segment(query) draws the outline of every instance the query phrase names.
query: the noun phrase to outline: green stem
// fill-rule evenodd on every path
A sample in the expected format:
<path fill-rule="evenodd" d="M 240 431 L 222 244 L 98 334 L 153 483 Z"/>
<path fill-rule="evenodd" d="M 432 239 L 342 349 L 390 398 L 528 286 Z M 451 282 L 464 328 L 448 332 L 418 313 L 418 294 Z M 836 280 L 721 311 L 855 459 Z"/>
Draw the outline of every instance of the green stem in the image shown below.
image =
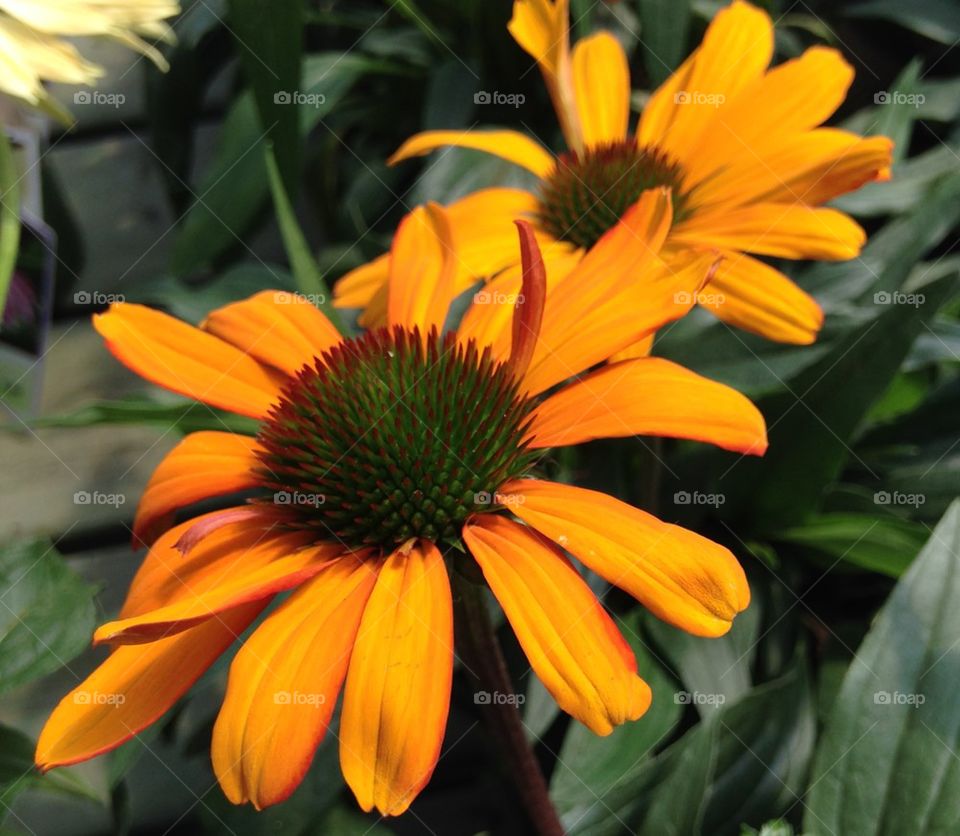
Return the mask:
<path fill-rule="evenodd" d="M 484 717 L 501 750 L 535 831 L 542 836 L 563 836 L 564 831 L 551 800 L 545 779 L 524 731 L 524 726 L 515 700 L 506 698 L 514 694 L 513 687 L 500 647 L 486 608 L 482 587 L 471 582 L 455 571 L 458 647 L 467 670 L 478 682 L 478 693 L 486 692 L 490 699 L 481 704 Z"/>

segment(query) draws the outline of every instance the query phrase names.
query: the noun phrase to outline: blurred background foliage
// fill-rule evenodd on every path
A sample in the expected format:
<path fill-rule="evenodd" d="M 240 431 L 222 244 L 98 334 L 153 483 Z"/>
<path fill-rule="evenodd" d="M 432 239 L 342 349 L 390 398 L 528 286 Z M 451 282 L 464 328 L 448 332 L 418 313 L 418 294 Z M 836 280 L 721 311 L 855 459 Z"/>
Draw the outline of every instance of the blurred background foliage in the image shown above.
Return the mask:
<path fill-rule="evenodd" d="M 607 490 L 727 544 L 749 571 L 754 603 L 723 640 L 694 639 L 659 623 L 615 594 L 606 594 L 654 691 L 654 706 L 642 720 L 600 740 L 562 716 L 526 670 L 508 629 L 502 634 L 525 696 L 524 716 L 566 826 L 571 834 L 887 834 L 960 832 L 960 716 L 955 697 L 960 681 L 960 509 L 951 505 L 960 490 L 960 301 L 956 245 L 960 214 L 960 7 L 954 0 L 783 1 L 764 4 L 777 22 L 777 61 L 820 42 L 840 48 L 858 74 L 836 124 L 898 141 L 894 177 L 836 202 L 866 225 L 871 238 L 861 257 L 845 263 L 781 266 L 823 304 L 827 325 L 815 347 L 780 346 L 734 331 L 698 311 L 659 336 L 654 352 L 737 387 L 759 402 L 770 427 L 771 453 L 757 461 L 687 443 L 598 442 L 551 462 L 554 474 Z M 146 69 L 143 113 L 119 112 L 51 139 L 65 148 L 106 148 L 113 131 L 137 141 L 143 164 L 119 173 L 112 189 L 63 188 L 56 168 L 44 170 L 47 220 L 60 236 L 55 334 L 89 333 L 89 310 L 76 288 L 121 294 L 198 322 L 210 308 L 265 287 L 318 289 L 386 248 L 402 213 L 426 198 L 445 202 L 487 184 L 529 184 L 523 171 L 476 152 L 455 150 L 391 168 L 383 162 L 406 137 L 423 128 L 518 127 L 559 148 L 560 136 L 538 72 L 506 33 L 509 0 L 272 3 L 206 0 L 185 6 L 167 75 Z M 145 462 L 142 436 L 130 437 L 122 474 L 98 463 L 86 488 L 118 486 L 130 500 L 92 523 L 13 521 L 0 554 L 0 809 L 3 833 L 525 833 L 527 824 L 484 733 L 467 682 L 456 679 L 445 753 L 431 784 L 405 818 L 382 822 L 358 813 L 338 774 L 333 736 L 321 747 L 309 777 L 289 802 L 262 814 L 229 806 L 214 783 L 206 751 L 228 664 L 223 660 L 164 721 L 105 759 L 40 778 L 30 770 L 34 734 L 50 706 L 91 667 L 97 655 L 85 650 L 94 623 L 115 611 L 136 560 L 122 554 L 134 505 L 150 467 L 181 433 L 233 421 L 135 384 L 120 374 L 97 342 L 88 338 L 83 358 L 103 380 L 99 399 L 49 397 L 30 431 L 42 445 L 84 445 L 93 428 L 153 427 Z M 610 27 L 629 49 L 637 112 L 652 88 L 690 52 L 719 3 L 682 0 L 571 0 L 574 36 Z M 86 264 L 104 265 L 101 249 L 129 235 L 122 223 L 90 236 L 83 217 L 104 199 L 123 206 L 147 180 L 160 184 L 163 210 L 152 234 L 108 270 L 92 276 Z M 521 107 L 476 104 L 480 91 L 524 94 Z M 23 462 L 3 482 L 4 501 L 27 489 Z M 307 94 L 302 107 L 275 101 L 277 90 Z M 70 371 L 49 366 L 47 389 Z"/>

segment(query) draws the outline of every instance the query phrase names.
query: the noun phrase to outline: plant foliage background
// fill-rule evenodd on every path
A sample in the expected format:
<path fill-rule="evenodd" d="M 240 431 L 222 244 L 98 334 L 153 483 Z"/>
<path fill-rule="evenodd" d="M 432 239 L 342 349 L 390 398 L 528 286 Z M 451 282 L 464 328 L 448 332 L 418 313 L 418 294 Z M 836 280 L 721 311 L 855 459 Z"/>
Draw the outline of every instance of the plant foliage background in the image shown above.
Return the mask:
<path fill-rule="evenodd" d="M 953 0 L 780 1 L 766 4 L 777 24 L 778 61 L 820 42 L 841 48 L 858 76 L 838 123 L 897 139 L 895 177 L 838 201 L 870 230 L 870 243 L 855 261 L 786 268 L 824 306 L 827 324 L 817 345 L 802 348 L 769 344 L 695 313 L 659 336 L 655 351 L 742 390 L 758 402 L 770 427 L 771 453 L 756 462 L 691 444 L 595 443 L 554 467 L 728 544 L 748 570 L 754 603 L 724 639 L 697 639 L 665 627 L 614 595 L 607 595 L 654 691 L 653 709 L 642 719 L 601 740 L 562 717 L 523 666 L 508 630 L 503 631 L 525 699 L 523 717 L 550 779 L 551 792 L 570 834 L 823 834 L 867 836 L 960 832 L 960 510 L 960 338 L 957 236 L 960 213 L 960 6 Z M 389 169 L 384 161 L 406 137 L 424 128 L 519 127 L 558 147 L 555 119 L 535 67 L 506 34 L 507 0 L 271 3 L 203 0 L 185 4 L 168 75 L 146 72 L 147 118 L 120 124 L 146 146 L 149 175 L 162 181 L 172 224 L 163 236 L 166 266 L 92 278 L 95 285 L 198 322 L 211 307 L 265 287 L 303 288 L 383 253 L 402 213 L 427 198 L 445 202 L 488 183 L 523 182 L 524 173 L 479 153 L 455 149 Z M 4 833 L 524 833 L 524 818 L 484 734 L 468 684 L 456 678 L 445 752 L 432 783 L 407 816 L 393 822 L 362 816 L 345 793 L 329 738 L 308 779 L 288 803 L 262 814 L 232 807 L 222 798 L 208 766 L 209 733 L 227 670 L 221 662 L 165 721 L 106 758 L 41 778 L 31 771 L 33 738 L 47 710 L 99 657 L 86 649 L 94 623 L 112 613 L 136 559 L 121 552 L 143 475 L 133 468 L 119 481 L 130 501 L 94 527 L 40 532 L 16 523 L 0 549 L 0 824 Z M 679 0 L 571 0 L 577 35 L 611 27 L 630 48 L 636 107 L 696 43 L 717 3 Z M 232 420 L 126 382 L 123 393 L 65 410 L 48 407 L 28 431 L 41 441 L 69 429 L 76 445 L 97 425 L 149 424 L 164 450 L 182 433 Z M 137 181 L 127 180 L 111 195 L 59 191 L 54 171 L 46 171 L 48 217 L 60 236 L 56 315 L 59 329 L 88 331 L 90 309 L 77 301 L 84 251 L 125 234 L 122 226 L 85 241 L 77 218 L 96 200 L 136 203 Z M 85 126 L 82 112 L 76 132 L 52 142 L 96 143 L 101 126 Z M 518 107 L 483 104 L 479 92 L 522 94 Z M 105 351 L 87 353 L 98 374 L 116 374 Z M 306 94 L 300 107 L 275 100 L 276 90 Z M 23 485 L 8 475 L 0 486 L 11 504 Z M 2 443 L 16 445 L 27 432 L 18 424 Z"/>

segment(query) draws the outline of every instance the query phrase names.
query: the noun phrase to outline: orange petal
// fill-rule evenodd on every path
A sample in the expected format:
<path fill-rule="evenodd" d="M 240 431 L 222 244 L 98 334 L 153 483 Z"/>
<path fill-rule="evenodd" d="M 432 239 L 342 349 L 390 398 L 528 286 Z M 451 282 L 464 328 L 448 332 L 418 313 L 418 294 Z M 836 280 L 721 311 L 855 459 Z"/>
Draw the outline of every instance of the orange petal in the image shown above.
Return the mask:
<path fill-rule="evenodd" d="M 376 808 L 382 815 L 400 815 L 428 781 L 439 757 L 449 706 L 453 660 L 453 621 L 450 585 L 441 553 L 432 544 L 422 540 L 407 553 L 401 547 L 386 559 L 363 615 L 345 686 L 340 731 L 340 759 L 344 776 L 365 812 Z"/>
<path fill-rule="evenodd" d="M 464 540 L 482 570 L 486 580 L 501 605 L 534 671 L 560 706 L 598 735 L 608 735 L 616 726 L 641 716 L 649 707 L 652 695 L 648 685 L 639 678 L 633 653 L 592 591 L 560 551 L 530 529 L 499 515 L 481 515 L 470 520 L 463 530 Z"/>
<path fill-rule="evenodd" d="M 107 312 L 93 316 L 93 323 L 115 357 L 135 372 L 153 383 L 208 404 L 254 418 L 263 418 L 278 397 L 284 378 L 260 365 L 255 359 L 220 339 L 163 313 L 136 304 L 114 303 Z"/>
<path fill-rule="evenodd" d="M 388 308 L 387 313 L 389 326 L 399 325 L 411 330 L 418 327 L 424 338 L 433 329 L 442 330 L 454 292 L 453 284 L 456 267 L 456 259 L 450 223 L 445 210 L 436 203 L 416 208 L 403 219 L 396 233 L 390 255 Z"/>
<path fill-rule="evenodd" d="M 347 669 L 363 610 L 377 577 L 370 563 L 347 556 L 329 565 L 268 616 L 243 645 L 231 665 L 225 699 L 214 728 L 211 750 L 214 770 L 227 797 L 236 805 L 250 800 L 258 810 L 284 800 L 296 789 L 309 767 L 317 747 L 326 732 Z"/>
<path fill-rule="evenodd" d="M 418 133 L 406 141 L 387 161 L 391 165 L 410 158 L 424 155 L 444 146 L 454 146 L 487 152 L 527 169 L 540 178 L 545 177 L 552 169 L 554 162 L 553 156 L 537 142 L 521 133 L 509 130 L 474 131 L 435 130 Z"/>
<path fill-rule="evenodd" d="M 270 522 L 245 520 L 229 523 L 211 532 L 192 548 L 186 556 L 177 547 L 178 541 L 193 527 L 218 516 L 224 512 L 213 512 L 182 523 L 162 534 L 150 549 L 131 583 L 126 600 L 119 617 L 123 619 L 132 619 L 172 605 L 196 603 L 225 583 L 229 583 L 234 574 L 253 572 L 275 560 L 289 555 L 310 544 L 314 536 L 310 532 L 290 531 L 279 528 L 276 519 Z M 239 511 L 251 507 L 242 505 Z"/>
<path fill-rule="evenodd" d="M 845 260 L 858 256 L 866 239 L 863 229 L 847 215 L 834 209 L 776 203 L 758 203 L 728 211 L 695 215 L 675 227 L 671 235 L 671 242 L 674 246 L 707 247 L 744 251 L 765 255 L 795 259 Z"/>
<path fill-rule="evenodd" d="M 334 305 L 338 308 L 363 308 L 367 306 L 379 289 L 387 284 L 389 272 L 389 252 L 353 269 L 340 278 L 334 287 Z"/>
<path fill-rule="evenodd" d="M 120 646 L 83 682 L 58 704 L 40 734 L 35 757 L 37 765 L 43 770 L 85 760 L 115 748 L 161 717 L 247 627 L 263 608 L 264 603 L 258 602 L 235 609 L 185 632 L 146 645 Z"/>
<path fill-rule="evenodd" d="M 810 344 L 815 341 L 824 319 L 822 310 L 816 301 L 780 272 L 762 262 L 743 254 L 728 251 L 724 256 L 717 271 L 701 296 L 701 304 L 726 323 L 779 342 L 797 344 Z"/>
<path fill-rule="evenodd" d="M 263 542 L 241 554 L 227 572 L 221 569 L 218 577 L 208 571 L 203 578 L 210 583 L 200 590 L 196 582 L 177 601 L 146 613 L 103 624 L 94 634 L 94 643 L 116 642 L 127 644 L 147 642 L 182 631 L 242 604 L 271 597 L 275 594 L 298 586 L 318 573 L 333 560 L 343 555 L 344 547 L 338 543 L 299 548 L 291 553 L 285 550 L 290 547 L 290 538 L 277 537 Z"/>
<path fill-rule="evenodd" d="M 766 12 L 739 0 L 717 13 L 706 31 L 702 44 L 685 64 L 653 94 L 637 128 L 640 145 L 654 144 L 684 164 L 701 139 L 709 136 L 708 126 L 713 122 L 720 108 L 729 106 L 743 90 L 760 78 L 768 66 L 773 53 L 773 25 Z"/>
<path fill-rule="evenodd" d="M 149 545 L 168 526 L 174 511 L 195 502 L 252 488 L 259 483 L 254 471 L 258 464 L 256 440 L 250 437 L 227 432 L 205 431 L 189 434 L 168 453 L 151 476 L 139 504 L 133 526 L 134 542 Z"/>
<path fill-rule="evenodd" d="M 610 32 L 599 32 L 577 42 L 572 53 L 572 69 L 577 108 L 584 142 L 586 148 L 624 140 L 627 134 L 630 100 L 630 77 L 626 56 L 620 44 Z"/>
<path fill-rule="evenodd" d="M 472 339 L 481 347 L 490 346 L 496 359 L 505 360 L 509 357 L 512 346 L 512 327 L 515 302 L 522 291 L 522 266 L 518 263 L 502 273 L 476 292 L 458 327 L 458 339 L 465 344 Z M 548 298 L 554 287 L 572 271 L 582 258 L 582 250 L 571 248 L 567 243 L 556 241 L 545 243 L 539 235 L 538 243 L 544 263 Z"/>
<path fill-rule="evenodd" d="M 510 188 L 490 188 L 477 191 L 446 206 L 446 210 L 451 226 L 456 257 L 455 293 L 461 292 L 480 279 L 495 275 L 503 269 L 519 263 L 514 220 L 532 217 L 537 207 L 536 197 L 528 192 Z M 388 284 L 388 256 L 384 255 L 355 269 L 341 278 L 335 289 L 335 305 L 345 308 L 364 308 L 373 304 L 377 293 Z M 543 241 L 548 237 L 540 231 L 539 238 Z"/>
<path fill-rule="evenodd" d="M 536 409 L 531 429 L 532 448 L 572 445 L 595 439 L 647 435 L 698 440 L 738 452 L 762 455 L 767 447 L 765 422 L 760 412 L 745 396 L 728 386 L 712 381 L 667 360 L 659 358 L 642 358 L 605 366 L 553 394 Z"/>
<path fill-rule="evenodd" d="M 755 202 L 801 203 L 817 205 L 877 178 L 890 166 L 892 155 L 892 141 L 884 137 L 862 138 L 849 132 L 828 128 L 821 128 L 786 137 L 776 143 L 770 143 L 763 156 L 747 153 L 742 154 L 695 189 L 690 197 L 691 210 L 699 212 L 727 210 L 732 207 Z"/>
<path fill-rule="evenodd" d="M 515 0 L 511 19 L 507 27 L 517 44 L 535 59 L 540 68 L 552 100 L 565 138 L 569 147 L 579 152 L 583 150 L 583 139 L 577 111 L 572 73 L 569 39 L 569 0 Z"/>
<path fill-rule="evenodd" d="M 232 303 L 213 311 L 201 325 L 203 329 L 230 343 L 261 362 L 274 367 L 291 376 L 341 341 L 342 337 L 332 323 L 316 306 L 303 296 L 285 291 L 265 290 L 240 302 Z"/>
<path fill-rule="evenodd" d="M 780 64 L 764 76 L 756 80 L 737 97 L 714 109 L 715 113 L 697 143 L 684 160 L 688 184 L 698 183 L 747 155 L 757 158 L 763 158 L 772 146 L 784 137 L 814 128 L 830 117 L 843 101 L 854 75 L 853 70 L 838 51 L 816 45 L 799 57 Z"/>
<path fill-rule="evenodd" d="M 511 353 L 508 363 L 511 373 L 521 379 L 528 367 L 540 334 L 547 289 L 545 266 L 531 225 L 524 221 L 518 221 L 517 226 L 519 231 L 522 271 L 521 293 L 515 304 L 512 329 Z"/>
<path fill-rule="evenodd" d="M 624 349 L 616 353 L 609 358 L 610 362 L 618 362 L 624 360 L 629 360 L 647 357 L 651 354 L 655 340 L 656 334 L 654 333 L 641 339 Z"/>
<path fill-rule="evenodd" d="M 581 562 L 610 582 L 631 594 L 658 617 L 697 636 L 718 636 L 727 633 L 736 614 L 748 607 L 750 596 L 745 574 L 733 555 L 725 548 L 679 526 L 667 524 L 642 511 L 599 492 L 540 480 L 517 480 L 501 487 L 514 514 L 576 556 Z"/>

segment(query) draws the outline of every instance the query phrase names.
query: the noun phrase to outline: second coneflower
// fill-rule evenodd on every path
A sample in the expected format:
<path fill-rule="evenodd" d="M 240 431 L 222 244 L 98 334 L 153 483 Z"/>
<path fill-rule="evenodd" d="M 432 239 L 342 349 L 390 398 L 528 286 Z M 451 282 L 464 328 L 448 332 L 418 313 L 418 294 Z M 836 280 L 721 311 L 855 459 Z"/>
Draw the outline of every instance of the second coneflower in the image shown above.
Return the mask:
<path fill-rule="evenodd" d="M 566 270 L 616 224 L 644 190 L 663 185 L 674 191 L 674 222 L 665 249 L 667 259 L 691 250 L 716 249 L 724 256 L 700 300 L 723 321 L 785 343 L 813 343 L 824 319 L 818 304 L 783 274 L 755 256 L 839 260 L 857 257 L 866 239 L 863 230 L 849 216 L 822 204 L 871 181 L 889 177 L 892 141 L 821 126 L 843 102 L 854 71 L 837 50 L 815 46 L 796 58 L 769 69 L 774 47 L 773 25 L 766 12 L 739 0 L 715 14 L 700 46 L 648 100 L 634 132 L 629 131 L 631 79 L 624 50 L 610 33 L 600 32 L 569 45 L 567 0 L 516 0 L 509 30 L 519 45 L 538 62 L 553 100 L 568 148 L 556 157 L 533 138 L 515 131 L 431 130 L 412 137 L 390 158 L 393 163 L 451 145 L 490 152 L 530 171 L 538 180 L 533 192 L 508 187 L 481 190 L 450 205 L 454 237 L 463 255 L 458 279 L 464 288 L 476 280 L 496 277 L 498 292 L 511 293 L 519 281 L 511 238 L 512 221 L 520 216 L 532 220 L 546 258 Z M 350 272 L 336 287 L 338 306 L 365 308 L 366 322 L 383 319 L 387 263 L 385 256 Z"/>
<path fill-rule="evenodd" d="M 339 736 L 342 773 L 364 809 L 399 815 L 428 781 L 440 754 L 448 710 L 454 655 L 454 616 L 449 572 L 476 566 L 501 606 L 534 670 L 562 708 L 600 735 L 642 715 L 652 699 L 628 646 L 564 550 L 672 624 L 701 636 L 720 636 L 750 601 L 744 572 L 727 549 L 604 494 L 536 478 L 537 462 L 547 448 L 603 437 L 655 434 L 699 440 L 757 455 L 767 447 L 763 418 L 743 395 L 663 360 L 643 358 L 586 370 L 685 312 L 674 297 L 696 292 L 707 266 L 701 260 L 678 272 L 658 267 L 655 256 L 671 222 L 668 193 L 648 192 L 614 232 L 549 292 L 532 233 L 521 229 L 524 280 L 506 340 L 494 319 L 487 335 L 474 317 L 471 331 L 443 332 L 455 284 L 448 218 L 436 205 L 417 210 L 401 225 L 392 248 L 387 326 L 344 340 L 318 309 L 292 294 L 265 292 L 213 312 L 199 329 L 140 305 L 117 304 L 94 321 L 116 358 L 159 385 L 261 422 L 257 437 L 206 431 L 188 436 L 165 458 L 148 485 L 134 522 L 137 538 L 152 544 L 118 619 L 98 629 L 95 639 L 115 646 L 103 664 L 58 705 L 39 738 L 36 760 L 42 769 L 78 762 L 114 748 L 160 717 L 281 592 L 293 590 L 246 638 L 231 665 L 224 702 L 212 734 L 213 767 L 228 799 L 264 807 L 285 799 L 300 784 L 343 690 Z M 252 502 L 170 527 L 174 512 L 199 500 L 252 490 Z M 613 276 L 654 272 L 643 292 Z"/>

